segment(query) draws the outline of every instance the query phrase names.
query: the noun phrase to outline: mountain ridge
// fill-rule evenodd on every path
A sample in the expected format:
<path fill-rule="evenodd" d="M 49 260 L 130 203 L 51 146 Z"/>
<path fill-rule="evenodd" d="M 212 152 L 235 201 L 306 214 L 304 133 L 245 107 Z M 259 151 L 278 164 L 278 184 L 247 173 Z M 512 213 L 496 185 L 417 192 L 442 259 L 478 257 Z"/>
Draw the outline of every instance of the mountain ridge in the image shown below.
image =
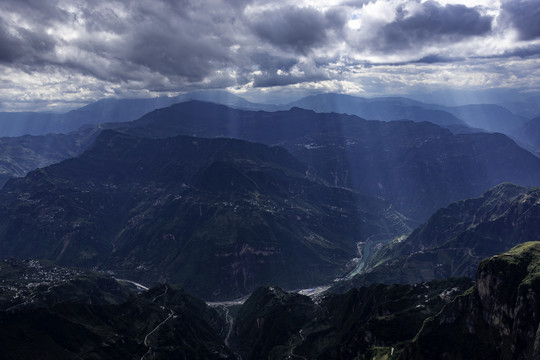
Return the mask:
<path fill-rule="evenodd" d="M 94 128 L 86 128 L 77 133 L 66 135 L 66 151 L 56 151 L 47 162 L 44 156 L 51 151 L 46 148 L 8 145 L 5 178 L 9 177 L 14 162 L 21 151 L 37 152 L 41 157 L 34 161 L 20 162 L 18 175 L 35 167 L 81 153 L 102 129 L 109 128 L 140 136 L 157 138 L 178 135 L 195 135 L 201 137 L 230 137 L 284 147 L 296 157 L 309 165 L 312 173 L 333 185 L 349 188 L 359 192 L 387 199 L 400 211 L 419 222 L 425 221 L 438 208 L 454 201 L 479 195 L 485 190 L 502 182 L 512 182 L 522 185 L 540 185 L 540 160 L 519 147 L 511 139 L 499 134 L 455 134 L 429 123 L 367 121 L 357 117 L 339 114 L 321 114 L 297 108 L 281 112 L 244 111 L 204 102 L 190 101 L 154 111 L 133 122 L 103 124 Z"/>
<path fill-rule="evenodd" d="M 454 134 L 431 123 L 403 121 L 388 122 L 368 121 L 351 115 L 318 113 L 298 108 L 280 112 L 249 112 L 206 103 L 188 102 L 152 112 L 122 129 L 134 134 L 158 137 L 181 133 L 205 137 L 224 136 L 282 146 L 317 171 L 317 175 L 335 186 L 342 186 L 364 193 L 384 198 L 394 204 L 398 210 L 419 221 L 425 220 L 433 211 L 453 201 L 478 195 L 487 189 L 505 181 L 526 185 L 540 185 L 540 159 L 518 147 L 512 140 L 501 134 Z"/>
<path fill-rule="evenodd" d="M 466 127 L 468 126 L 465 122 L 454 115 L 442 109 L 428 108 L 424 103 L 406 98 L 398 97 L 386 97 L 366 98 L 341 94 L 332 93 L 322 94 L 308 96 L 297 101 L 287 104 L 290 108 L 294 106 L 319 112 L 329 112 L 344 113 L 358 116 L 365 119 L 386 121 L 409 120 L 417 122 L 428 121 L 443 127 L 450 126 L 459 126 Z"/>
<path fill-rule="evenodd" d="M 387 239 L 408 230 L 406 219 L 381 200 L 360 195 L 345 189 L 330 187 L 310 177 L 306 167 L 283 149 L 234 139 L 206 139 L 181 136 L 162 139 L 140 138 L 108 130 L 101 133 L 93 147 L 79 157 L 29 173 L 25 178 L 9 181 L 1 191 L 0 249 L 2 256 L 43 257 L 63 264 L 114 270 L 122 277 L 127 274 L 134 279 L 147 282 L 178 282 L 195 294 L 207 298 L 234 298 L 250 292 L 256 286 L 269 282 L 292 288 L 328 281 L 342 274 L 357 251 L 357 243 L 368 237 Z"/>
<path fill-rule="evenodd" d="M 376 282 L 387 282 L 412 283 L 456 276 L 474 276 L 479 262 L 483 259 L 508 250 L 523 242 L 540 240 L 536 227 L 540 217 L 540 187 L 521 187 L 511 184 L 503 184 L 489 190 L 481 197 L 453 203 L 435 213 L 427 222 L 416 229 L 408 236 L 389 243 L 377 252 L 367 261 L 365 273 L 352 280 L 354 285 Z"/>

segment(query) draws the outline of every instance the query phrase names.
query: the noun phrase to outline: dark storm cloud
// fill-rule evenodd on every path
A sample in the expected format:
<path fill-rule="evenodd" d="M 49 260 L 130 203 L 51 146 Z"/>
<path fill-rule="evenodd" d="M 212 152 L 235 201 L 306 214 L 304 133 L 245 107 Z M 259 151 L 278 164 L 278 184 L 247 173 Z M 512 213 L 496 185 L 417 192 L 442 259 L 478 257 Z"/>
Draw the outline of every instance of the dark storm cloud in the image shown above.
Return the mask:
<path fill-rule="evenodd" d="M 24 0 L 2 0 L 0 4 L 0 62 L 9 62 L 22 61 L 33 64 L 40 63 L 43 56 L 48 54 L 55 48 L 55 40 L 46 33 L 45 28 L 53 22 L 59 20 L 64 22 L 68 21 L 69 17 L 67 13 L 56 7 L 56 1 Z M 33 31 L 23 27 L 21 23 L 27 21 L 34 26 L 40 23 L 38 31 Z M 12 19 L 8 19 L 1 16 L 10 13 L 18 14 L 20 18 Z"/>
<path fill-rule="evenodd" d="M 72 18 L 69 13 L 61 9 L 58 5 L 60 1 L 56 0 L 49 0 L 45 1 L 41 0 L 2 0 L 0 3 L 0 9 L 3 13 L 10 12 L 16 13 L 21 15 L 23 19 L 31 21 L 34 24 L 38 24 L 45 26 L 52 24 L 56 21 L 69 22 Z"/>
<path fill-rule="evenodd" d="M 461 58 L 459 59 L 446 57 L 434 54 L 435 55 L 429 55 L 425 56 L 418 60 L 413 63 L 417 63 L 432 64 L 439 63 L 445 63 L 454 62 L 458 60 L 460 61 L 464 60 Z"/>
<path fill-rule="evenodd" d="M 0 62 L 11 62 L 20 61 L 27 65 L 38 65 L 45 64 L 44 57 L 49 56 L 54 49 L 56 42 L 54 38 L 47 34 L 46 28 L 56 21 L 68 23 L 72 20 L 69 14 L 57 7 L 57 1 L 23 0 L 3 0 L 0 4 L 0 14 L 6 14 L 13 13 L 18 14 L 20 18 L 11 20 L 0 17 Z M 19 22 L 27 22 L 36 28 L 32 29 L 25 28 Z"/>
<path fill-rule="evenodd" d="M 238 9 L 244 8 L 247 5 L 254 2 L 252 1 L 254 0 L 228 0 L 228 3 L 234 7 Z"/>
<path fill-rule="evenodd" d="M 503 20 L 508 21 L 519 33 L 520 40 L 532 40 L 540 38 L 540 3 L 536 0 L 517 0 L 515 1 L 511 1 L 503 2 L 502 7 L 502 16 Z"/>
<path fill-rule="evenodd" d="M 431 0 L 421 4 L 421 10 L 411 15 L 401 7 L 396 10 L 396 18 L 393 22 L 383 25 L 378 31 L 378 35 L 374 40 L 373 47 L 386 50 L 418 48 L 427 43 L 440 42 L 453 42 L 461 40 L 467 37 L 485 35 L 491 32 L 493 17 L 481 15 L 477 9 L 467 7 L 463 5 L 449 5 L 443 6 Z"/>
<path fill-rule="evenodd" d="M 282 57 L 271 55 L 261 52 L 257 52 L 250 55 L 250 58 L 253 63 L 257 65 L 257 69 L 262 71 L 273 72 L 280 70 L 288 72 L 296 63 L 297 65 L 297 59 L 294 57 Z"/>
<path fill-rule="evenodd" d="M 122 21 L 122 20 L 114 10 L 110 8 L 106 8 L 97 10 L 93 8 L 82 7 L 81 9 L 85 20 L 85 26 L 87 31 L 92 33 L 102 31 L 111 32 L 117 34 L 122 34 L 128 32 L 130 29 L 130 25 Z"/>
<path fill-rule="evenodd" d="M 254 77 L 253 88 L 266 87 L 283 86 L 300 83 L 313 81 L 315 82 L 329 79 L 328 75 L 322 72 L 314 72 L 307 74 L 298 75 L 290 74 L 279 75 L 275 73 L 266 72 L 261 75 Z"/>
<path fill-rule="evenodd" d="M 0 61 L 13 63 L 19 67 L 33 67 L 34 71 L 43 71 L 46 66 L 59 67 L 105 81 L 119 82 L 128 81 L 146 82 L 149 86 L 156 87 L 161 80 L 163 88 L 171 86 L 171 81 L 181 85 L 201 81 L 218 70 L 233 66 L 237 61 L 232 58 L 231 46 L 238 8 L 245 5 L 246 1 L 236 1 L 231 6 L 219 0 L 203 3 L 187 1 L 132 1 L 124 0 L 113 2 L 101 1 L 72 3 L 60 1 L 51 5 L 43 5 L 44 1 L 8 1 L 0 6 L 0 10 L 4 10 L 4 16 L 0 15 L 0 20 L 12 20 L 23 15 L 28 22 L 28 29 L 18 28 L 13 24 L 0 23 Z M 46 33 L 49 28 L 60 29 L 53 38 Z M 56 53 L 52 52 L 56 43 L 61 50 Z M 60 6 L 67 6 L 70 11 L 60 10 Z M 211 7 L 214 3 L 221 6 Z"/>
<path fill-rule="evenodd" d="M 17 58 L 21 56 L 22 52 L 21 44 L 13 35 L 9 34 L 8 30 L 1 21 L 0 24 L 0 62 L 12 62 Z"/>
<path fill-rule="evenodd" d="M 339 11 L 331 11 L 324 13 L 316 9 L 309 7 L 302 7 L 288 6 L 279 9 L 264 11 L 256 15 L 252 21 L 251 26 L 259 38 L 285 50 L 293 50 L 299 53 L 307 53 L 313 48 L 325 44 L 328 38 L 328 32 L 331 30 L 339 30 L 344 26 L 346 19 L 343 13 Z"/>
<path fill-rule="evenodd" d="M 182 77 L 189 81 L 199 81 L 217 69 L 223 68 L 231 61 L 229 48 L 232 44 L 225 34 L 231 29 L 226 25 L 233 21 L 222 14 L 221 22 L 226 24 L 222 27 L 217 21 L 210 23 L 202 21 L 196 17 L 195 11 L 199 10 L 186 1 L 183 3 L 170 1 L 163 3 L 163 7 L 147 6 L 131 7 L 130 21 L 128 27 L 121 36 L 121 41 L 116 41 L 106 46 L 105 51 L 114 57 L 126 62 L 139 66 L 166 76 L 177 76 Z M 113 26 L 117 26 L 113 20 Z"/>
<path fill-rule="evenodd" d="M 0 62 L 4 62 L 11 63 L 24 58 L 27 62 L 32 63 L 39 60 L 40 56 L 50 52 L 54 49 L 55 43 L 53 39 L 42 33 L 34 33 L 22 28 L 13 26 L 10 27 L 0 18 Z"/>
<path fill-rule="evenodd" d="M 213 37 L 201 34 L 197 37 L 190 28 L 176 27 L 156 27 L 152 23 L 147 26 L 143 26 L 135 32 L 131 33 L 127 38 L 127 46 L 116 51 L 119 56 L 129 61 L 165 75 L 175 75 L 184 77 L 190 81 L 199 81 L 212 71 L 225 66 L 230 60 L 227 46 L 232 45 L 224 40 L 218 45 Z"/>
<path fill-rule="evenodd" d="M 528 58 L 539 57 L 540 55 L 540 44 L 533 44 L 531 45 L 527 44 L 527 45 L 520 47 L 515 48 L 509 51 L 504 52 L 502 55 L 493 56 L 494 58 L 499 57 L 513 57 Z"/>

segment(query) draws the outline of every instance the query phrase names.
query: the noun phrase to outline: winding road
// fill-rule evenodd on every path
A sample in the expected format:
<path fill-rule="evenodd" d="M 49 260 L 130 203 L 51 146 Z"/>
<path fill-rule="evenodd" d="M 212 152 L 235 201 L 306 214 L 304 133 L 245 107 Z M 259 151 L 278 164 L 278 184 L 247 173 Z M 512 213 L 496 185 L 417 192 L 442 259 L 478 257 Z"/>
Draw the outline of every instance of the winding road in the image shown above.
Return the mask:
<path fill-rule="evenodd" d="M 148 343 L 148 338 L 155 332 L 164 324 L 169 320 L 175 316 L 175 314 L 173 310 L 168 310 L 170 311 L 168 317 L 151 330 L 145 337 L 143 343 L 144 345 L 148 347 L 148 351 L 142 356 L 140 360 L 144 360 L 146 356 L 150 354 L 152 352 L 152 348 Z M 164 292 L 160 294 L 153 298 L 151 302 L 155 302 L 155 300 L 161 297 L 166 295 L 168 291 L 168 286 L 165 286 L 165 288 Z"/>
<path fill-rule="evenodd" d="M 225 346 L 229 349 L 229 342 L 234 326 L 234 319 L 230 313 L 229 307 L 234 306 L 243 305 L 250 295 L 234 300 L 218 302 L 205 302 L 208 306 L 216 308 L 218 307 L 223 309 L 224 314 L 227 327 L 227 332 L 224 339 Z M 366 242 L 361 242 L 357 244 L 358 250 L 358 257 L 356 260 L 357 264 L 355 268 L 343 277 L 335 279 L 334 281 L 340 281 L 351 278 L 362 270 L 365 262 L 365 258 L 368 257 L 372 246 L 377 245 Z M 318 297 L 331 287 L 330 284 L 321 286 L 293 291 L 294 292 L 314 298 Z M 148 343 L 148 338 L 176 314 L 171 309 L 168 317 L 151 330 L 144 338 L 144 345 L 148 347 L 148 351 L 142 356 L 140 360 L 144 360 L 152 351 L 152 347 Z M 296 347 L 303 342 L 305 338 L 303 334 L 303 330 L 299 330 L 299 334 L 301 341 L 290 349 L 289 358 L 295 358 L 308 360 L 304 357 L 293 353 Z M 144 285 L 128 280 L 115 278 L 116 281 L 125 282 L 135 285 L 140 290 L 149 290 Z M 166 286 L 164 292 L 151 299 L 154 302 L 161 297 L 166 295 L 168 291 L 168 286 Z M 238 354 L 234 354 L 238 359 L 242 360 Z"/>

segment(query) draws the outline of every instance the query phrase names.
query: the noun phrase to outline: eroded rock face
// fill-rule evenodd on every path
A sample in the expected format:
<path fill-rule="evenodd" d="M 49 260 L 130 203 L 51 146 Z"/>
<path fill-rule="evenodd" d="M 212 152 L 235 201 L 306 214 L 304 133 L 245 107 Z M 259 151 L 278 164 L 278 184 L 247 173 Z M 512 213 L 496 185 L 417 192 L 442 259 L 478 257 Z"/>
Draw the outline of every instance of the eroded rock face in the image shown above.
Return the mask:
<path fill-rule="evenodd" d="M 504 359 L 532 359 L 540 358 L 540 242 L 530 242 L 518 246 L 506 253 L 492 257 L 481 262 L 476 277 L 476 286 L 446 306 L 440 314 L 426 322 L 416 338 L 404 352 L 401 358 L 410 359 L 443 358 L 448 359 L 483 359 L 487 358 Z"/>
<path fill-rule="evenodd" d="M 482 263 L 477 274 L 477 288 L 483 311 L 483 318 L 489 326 L 500 338 L 503 345 L 502 352 L 512 359 L 512 354 L 524 354 L 528 358 L 527 354 L 532 354 L 540 319 L 540 279 L 537 272 L 540 268 L 540 246 L 536 243 L 530 243 L 514 249 L 511 252 L 494 257 Z"/>

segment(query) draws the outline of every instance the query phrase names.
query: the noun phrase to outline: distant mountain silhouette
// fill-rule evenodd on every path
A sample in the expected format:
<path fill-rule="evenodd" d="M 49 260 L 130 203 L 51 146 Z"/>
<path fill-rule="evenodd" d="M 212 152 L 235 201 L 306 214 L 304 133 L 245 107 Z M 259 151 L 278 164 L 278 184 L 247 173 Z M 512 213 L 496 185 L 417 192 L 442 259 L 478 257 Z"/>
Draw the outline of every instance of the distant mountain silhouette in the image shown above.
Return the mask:
<path fill-rule="evenodd" d="M 417 122 L 428 121 L 441 126 L 446 127 L 458 126 L 467 127 L 466 123 L 454 115 L 443 110 L 429 108 L 420 102 L 405 98 L 395 97 L 367 98 L 332 93 L 309 96 L 286 105 L 289 107 L 298 107 L 311 110 L 318 112 L 331 112 L 355 115 L 366 119 L 387 121 L 404 120 L 409 120 Z"/>
<path fill-rule="evenodd" d="M 534 150 L 533 151 L 538 155 L 540 155 L 540 116 L 530 120 L 521 126 L 515 133 L 516 137 L 523 141 L 527 144 L 531 145 Z"/>
<path fill-rule="evenodd" d="M 44 167 L 78 155 L 91 145 L 97 135 L 101 130 L 98 128 L 89 128 L 67 134 L 52 134 L 32 136 L 33 135 L 26 135 L 18 137 L 6 137 L 0 138 L 0 188 L 4 185 L 7 180 L 13 177 L 24 177 L 28 172 L 37 168 Z"/>
<path fill-rule="evenodd" d="M 0 137 L 10 137 L 26 135 L 43 135 L 51 133 L 66 133 L 78 130 L 82 125 L 93 125 L 105 122 L 117 122 L 134 120 L 154 109 L 167 106 L 178 102 L 176 98 L 160 97 L 162 98 L 142 99 L 103 99 L 96 102 L 72 111 L 65 113 L 43 113 L 39 112 L 31 113 L 14 113 L 4 112 L 0 113 Z"/>
<path fill-rule="evenodd" d="M 135 99 L 120 99 L 108 98 L 97 101 L 80 108 L 64 113 L 28 112 L 0 112 L 0 137 L 10 137 L 26 135 L 43 135 L 51 133 L 66 133 L 78 130 L 82 126 L 113 122 L 124 122 L 134 120 L 155 109 L 166 107 L 176 103 L 192 100 L 208 101 L 238 108 L 256 110 L 275 110 L 276 106 L 261 104 L 255 104 L 225 91 L 215 90 L 204 90 L 180 95 L 173 97 L 141 98 Z"/>
<path fill-rule="evenodd" d="M 522 116 L 514 114 L 504 107 L 492 104 L 473 104 L 471 105 L 447 107 L 449 106 L 432 105 L 426 105 L 431 108 L 443 110 L 452 114 L 464 121 L 468 126 L 475 128 L 479 128 L 495 132 L 499 132 L 510 135 L 515 133 L 516 129 L 525 124 L 529 120 Z"/>
<path fill-rule="evenodd" d="M 200 137 L 227 137 L 283 146 L 299 159 L 309 165 L 312 173 L 333 185 L 353 189 L 361 193 L 384 198 L 400 211 L 420 222 L 426 220 L 435 210 L 454 201 L 480 195 L 485 190 L 502 182 L 511 182 L 522 185 L 540 185 L 540 160 L 521 148 L 504 135 L 483 133 L 456 134 L 426 122 L 395 121 L 391 122 L 369 121 L 353 116 L 333 113 L 318 114 L 312 111 L 296 108 L 286 111 L 271 112 L 238 110 L 207 102 L 190 101 L 155 110 L 132 122 L 103 124 L 94 129 L 86 128 L 67 136 L 69 142 L 81 148 L 63 147 L 70 150 L 61 152 L 55 147 L 48 164 L 66 157 L 81 153 L 91 142 L 100 129 L 113 128 L 143 137 L 165 137 L 177 135 L 194 135 Z M 6 161 L 4 179 L 47 164 L 45 154 L 36 160 L 28 159 L 20 162 L 20 170 L 13 172 L 10 164 L 17 163 L 17 151 L 35 152 L 38 147 L 18 143 L 5 146 Z"/>
<path fill-rule="evenodd" d="M 106 98 L 77 109 L 64 113 L 28 112 L 0 112 L 0 136 L 43 135 L 49 133 L 65 133 L 76 130 L 83 125 L 93 125 L 108 122 L 122 122 L 134 120 L 155 109 L 166 107 L 176 103 L 194 100 L 216 103 L 239 109 L 250 110 L 278 111 L 298 107 L 319 112 L 333 112 L 354 115 L 367 119 L 384 121 L 409 120 L 417 122 L 428 121 L 450 129 L 455 132 L 468 132 L 482 129 L 510 134 L 518 127 L 524 124 L 529 119 L 512 113 L 505 108 L 497 105 L 489 104 L 458 106 L 447 106 L 426 103 L 402 97 L 389 97 L 367 98 L 331 93 L 308 96 L 288 104 L 274 105 L 253 103 L 231 93 L 220 90 L 204 90 L 171 97 L 128 99 Z"/>
<path fill-rule="evenodd" d="M 295 156 L 309 165 L 317 175 L 334 185 L 350 188 L 363 193 L 384 198 L 393 204 L 398 210 L 419 221 L 424 221 L 438 208 L 454 201 L 480 195 L 485 190 L 502 182 L 512 182 L 523 185 L 540 185 L 540 160 L 518 146 L 506 136 L 499 134 L 478 133 L 468 134 L 453 134 L 447 130 L 426 122 L 418 123 L 403 121 L 386 122 L 369 121 L 353 116 L 331 113 L 321 114 L 297 108 L 271 113 L 236 110 L 220 105 L 192 101 L 153 111 L 140 119 L 121 127 L 126 131 L 142 136 L 164 137 L 174 134 L 184 134 L 205 137 L 231 137 L 285 147 Z"/>

